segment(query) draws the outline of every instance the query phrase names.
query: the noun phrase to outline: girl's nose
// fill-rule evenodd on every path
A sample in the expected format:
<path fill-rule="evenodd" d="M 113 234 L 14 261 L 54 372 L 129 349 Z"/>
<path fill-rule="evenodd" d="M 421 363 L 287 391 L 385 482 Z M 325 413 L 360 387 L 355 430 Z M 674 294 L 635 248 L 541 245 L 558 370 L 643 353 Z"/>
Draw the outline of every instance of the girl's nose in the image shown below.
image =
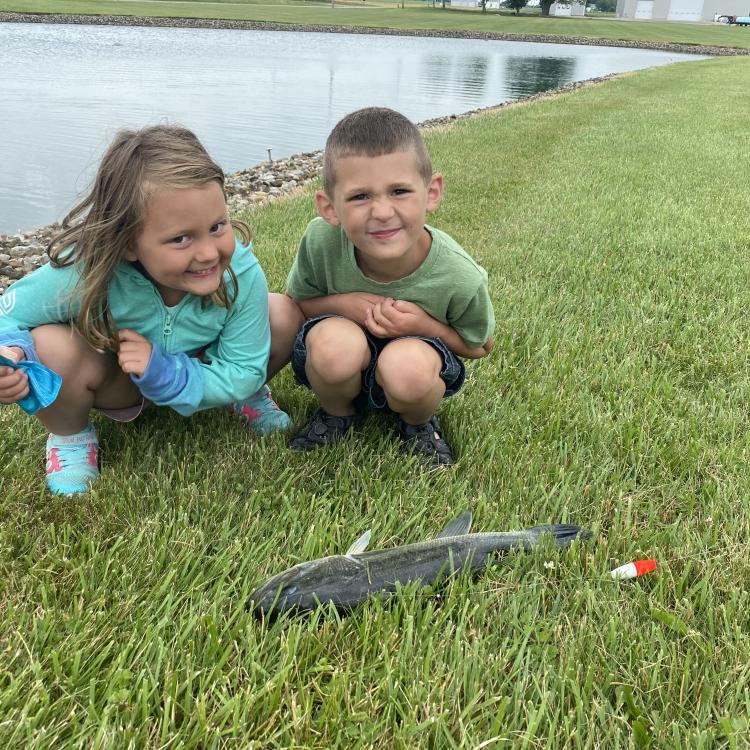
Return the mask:
<path fill-rule="evenodd" d="M 216 260 L 219 256 L 219 251 L 213 238 L 206 238 L 200 242 L 196 250 L 196 259 L 202 262 L 210 262 Z"/>

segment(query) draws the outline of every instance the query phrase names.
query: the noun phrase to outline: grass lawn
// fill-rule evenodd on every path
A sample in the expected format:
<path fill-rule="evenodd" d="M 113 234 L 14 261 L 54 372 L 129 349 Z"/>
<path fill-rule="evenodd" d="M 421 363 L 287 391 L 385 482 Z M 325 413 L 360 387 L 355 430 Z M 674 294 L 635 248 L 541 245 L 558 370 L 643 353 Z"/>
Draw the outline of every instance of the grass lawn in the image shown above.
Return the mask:
<path fill-rule="evenodd" d="M 292 454 L 281 437 L 253 440 L 229 413 L 202 413 L 187 420 L 159 408 L 129 426 L 96 419 L 105 459 L 102 480 L 88 498 L 62 499 L 45 494 L 42 464 L 45 433 L 14 406 L 0 409 L 0 745 L 4 748 L 746 748 L 750 707 L 750 475 L 748 339 L 750 164 L 743 151 L 749 58 L 728 58 L 664 66 L 527 105 L 506 108 L 430 133 L 428 145 L 447 182 L 446 200 L 432 221 L 458 238 L 489 271 L 498 324 L 492 355 L 468 366 L 467 387 L 440 410 L 459 461 L 452 471 L 432 480 L 401 454 L 379 418 L 346 444 L 311 455 Z M 476 530 L 504 530 L 548 522 L 575 522 L 594 530 L 597 538 L 561 554 L 549 549 L 508 556 L 474 580 L 463 576 L 435 594 L 408 589 L 392 604 L 367 603 L 345 619 L 328 613 L 261 624 L 244 610 L 248 595 L 264 578 L 304 559 L 342 552 L 367 528 L 373 529 L 373 548 L 413 542 L 437 533 L 454 515 L 473 507 Z M 299 235 L 314 211 L 310 191 L 247 213 L 270 286 L 280 290 Z M 314 400 L 283 372 L 274 393 L 300 425 L 312 411 Z M 615 584 L 608 570 L 644 556 L 659 560 L 656 575 Z"/>
<path fill-rule="evenodd" d="M 633 40 L 750 48 L 750 29 L 723 25 L 649 21 L 627 21 L 605 18 L 544 18 L 531 12 L 518 16 L 488 12 L 448 10 L 412 2 L 402 9 L 394 0 L 368 0 L 367 4 L 338 1 L 334 8 L 327 2 L 305 3 L 288 0 L 280 2 L 253 0 L 201 2 L 192 0 L 0 0 L 0 10 L 37 13 L 65 13 L 257 20 L 299 24 L 322 24 L 400 28 L 486 31 L 508 34 L 543 34 L 611 40 Z"/>

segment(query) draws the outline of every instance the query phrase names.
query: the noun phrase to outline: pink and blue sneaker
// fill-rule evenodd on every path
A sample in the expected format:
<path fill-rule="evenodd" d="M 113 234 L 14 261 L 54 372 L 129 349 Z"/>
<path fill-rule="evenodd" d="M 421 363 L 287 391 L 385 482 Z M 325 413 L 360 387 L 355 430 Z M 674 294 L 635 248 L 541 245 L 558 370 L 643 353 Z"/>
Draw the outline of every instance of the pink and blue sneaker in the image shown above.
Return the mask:
<path fill-rule="evenodd" d="M 231 405 L 232 411 L 245 419 L 252 430 L 261 437 L 286 430 L 291 426 L 292 422 L 290 418 L 276 403 L 271 396 L 271 392 L 266 384 L 258 392 L 249 398 L 242 401 L 238 401 Z"/>
<path fill-rule="evenodd" d="M 48 488 L 53 494 L 70 495 L 87 492 L 91 483 L 99 477 L 98 458 L 98 438 L 93 427 L 90 423 L 82 432 L 68 436 L 50 434 L 47 441 L 46 450 L 47 461 L 46 468 Z"/>

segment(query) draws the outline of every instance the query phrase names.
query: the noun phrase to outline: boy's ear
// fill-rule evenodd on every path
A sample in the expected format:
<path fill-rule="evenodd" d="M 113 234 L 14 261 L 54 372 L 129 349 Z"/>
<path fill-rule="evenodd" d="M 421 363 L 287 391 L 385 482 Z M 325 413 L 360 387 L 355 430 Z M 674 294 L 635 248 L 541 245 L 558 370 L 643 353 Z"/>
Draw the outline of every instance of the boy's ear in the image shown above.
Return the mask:
<path fill-rule="evenodd" d="M 436 210 L 440 203 L 442 198 L 444 186 L 444 179 L 442 173 L 434 173 L 427 187 L 427 211 L 430 212 Z"/>
<path fill-rule="evenodd" d="M 334 226 L 339 226 L 341 223 L 337 215 L 332 201 L 325 191 L 320 190 L 316 192 L 315 197 L 317 209 L 320 216 L 328 223 Z"/>

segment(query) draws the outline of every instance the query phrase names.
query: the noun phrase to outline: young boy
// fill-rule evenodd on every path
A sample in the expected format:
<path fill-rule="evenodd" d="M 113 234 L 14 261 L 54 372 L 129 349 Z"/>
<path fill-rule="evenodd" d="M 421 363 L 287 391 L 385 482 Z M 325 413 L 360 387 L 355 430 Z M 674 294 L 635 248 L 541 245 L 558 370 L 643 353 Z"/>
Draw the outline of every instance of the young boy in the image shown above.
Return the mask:
<path fill-rule="evenodd" d="M 287 293 L 297 301 L 307 319 L 296 340 L 291 364 L 299 382 L 315 391 L 320 407 L 306 426 L 292 440 L 293 449 L 310 450 L 333 442 L 361 422 L 364 408 L 393 410 L 397 416 L 396 431 L 408 450 L 420 456 L 431 470 L 455 463 L 434 413 L 443 397 L 456 393 L 464 382 L 463 358 L 482 358 L 491 351 L 494 316 L 488 292 L 486 272 L 448 235 L 424 223 L 427 213 L 437 209 L 443 193 L 443 176 L 434 172 L 418 128 L 401 114 L 385 108 L 366 108 L 346 116 L 334 128 L 325 145 L 322 190 L 315 195 L 319 216 L 308 225 L 287 280 Z"/>

